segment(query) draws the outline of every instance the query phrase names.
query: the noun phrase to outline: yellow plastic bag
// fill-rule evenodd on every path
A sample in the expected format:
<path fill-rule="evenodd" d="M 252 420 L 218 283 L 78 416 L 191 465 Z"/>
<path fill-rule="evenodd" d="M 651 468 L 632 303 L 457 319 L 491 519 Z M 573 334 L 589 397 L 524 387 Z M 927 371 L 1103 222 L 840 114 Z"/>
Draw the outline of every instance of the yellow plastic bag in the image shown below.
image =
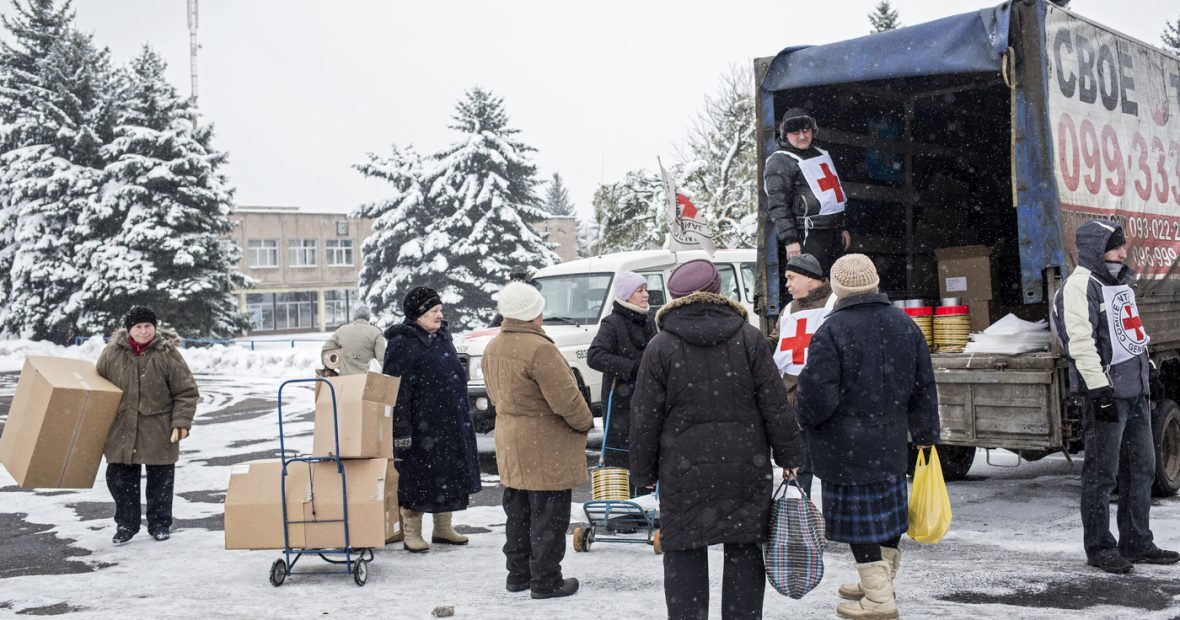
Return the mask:
<path fill-rule="evenodd" d="M 917 542 L 931 544 L 939 542 L 949 530 L 952 518 L 952 511 L 936 448 L 931 445 L 929 462 L 926 461 L 923 451 L 919 450 L 913 478 L 913 483 L 909 501 L 908 518 L 909 522 L 908 535 Z"/>

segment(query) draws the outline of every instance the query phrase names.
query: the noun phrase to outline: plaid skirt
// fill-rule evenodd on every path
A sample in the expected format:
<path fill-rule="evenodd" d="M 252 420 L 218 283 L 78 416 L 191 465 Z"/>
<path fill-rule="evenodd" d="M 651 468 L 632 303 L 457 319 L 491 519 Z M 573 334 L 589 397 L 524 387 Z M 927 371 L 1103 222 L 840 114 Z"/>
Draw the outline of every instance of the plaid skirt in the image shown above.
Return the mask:
<path fill-rule="evenodd" d="M 826 537 L 830 540 L 854 544 L 878 543 L 890 540 L 905 533 L 908 528 L 908 490 L 905 474 L 887 480 L 863 485 L 841 485 L 822 481 L 822 505 L 826 528 Z"/>

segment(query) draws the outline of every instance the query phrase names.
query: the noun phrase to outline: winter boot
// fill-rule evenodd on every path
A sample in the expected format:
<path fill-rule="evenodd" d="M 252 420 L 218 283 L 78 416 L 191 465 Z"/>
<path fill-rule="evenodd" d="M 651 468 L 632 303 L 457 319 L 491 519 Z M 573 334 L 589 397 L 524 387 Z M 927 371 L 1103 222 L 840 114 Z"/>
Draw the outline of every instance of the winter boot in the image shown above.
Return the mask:
<path fill-rule="evenodd" d="M 891 579 L 896 578 L 900 565 L 901 556 L 900 549 L 888 547 L 881 547 L 882 558 L 890 565 L 891 573 Z M 839 596 L 846 599 L 855 600 L 860 600 L 864 595 L 859 582 L 841 584 L 838 590 Z"/>
<path fill-rule="evenodd" d="M 898 618 L 898 613 L 889 562 L 883 560 L 875 562 L 856 564 L 859 580 L 864 596 L 858 601 L 839 604 L 836 611 L 839 617 L 855 620 L 892 620 Z"/>
<path fill-rule="evenodd" d="M 469 538 L 455 531 L 452 526 L 452 512 L 443 512 L 433 514 L 433 525 L 431 542 L 435 543 L 453 545 L 465 545 L 469 543 Z"/>
<path fill-rule="evenodd" d="M 400 510 L 402 519 L 404 536 L 403 541 L 403 545 L 404 549 L 413 553 L 421 553 L 429 550 L 429 546 L 422 537 L 422 525 L 423 513 L 417 512 L 403 508 Z"/>

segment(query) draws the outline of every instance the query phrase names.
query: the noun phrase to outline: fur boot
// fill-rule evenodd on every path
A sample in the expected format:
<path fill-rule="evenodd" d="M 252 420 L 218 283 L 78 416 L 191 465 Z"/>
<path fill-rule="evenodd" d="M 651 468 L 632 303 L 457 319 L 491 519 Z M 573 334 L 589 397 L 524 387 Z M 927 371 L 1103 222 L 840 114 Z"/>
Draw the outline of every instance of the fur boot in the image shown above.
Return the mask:
<path fill-rule="evenodd" d="M 883 560 L 889 564 L 891 569 L 891 579 L 895 579 L 900 566 L 901 556 L 900 548 L 881 547 L 881 552 Z M 849 583 L 841 584 L 838 590 L 839 596 L 846 599 L 855 600 L 859 600 L 865 595 L 858 581 L 854 583 Z"/>
<path fill-rule="evenodd" d="M 892 620 L 899 618 L 889 563 L 883 560 L 875 562 L 856 564 L 860 585 L 865 594 L 859 601 L 840 603 L 836 610 L 839 617 L 854 620 Z"/>
<path fill-rule="evenodd" d="M 469 542 L 469 538 L 459 533 L 452 528 L 452 512 L 433 513 L 433 525 L 431 542 L 435 543 L 453 545 L 465 545 Z"/>
<path fill-rule="evenodd" d="M 422 538 L 422 527 L 423 513 L 417 512 L 403 508 L 400 510 L 403 527 L 403 546 L 405 550 L 415 553 L 420 553 L 428 551 L 429 547 L 428 543 Z"/>

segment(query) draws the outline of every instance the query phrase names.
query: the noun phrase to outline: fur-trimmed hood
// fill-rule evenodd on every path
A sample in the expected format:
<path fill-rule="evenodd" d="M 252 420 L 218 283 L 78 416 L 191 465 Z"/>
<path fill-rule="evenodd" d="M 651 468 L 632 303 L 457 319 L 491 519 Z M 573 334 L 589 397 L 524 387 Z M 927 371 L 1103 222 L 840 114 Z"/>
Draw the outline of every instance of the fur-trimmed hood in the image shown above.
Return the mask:
<path fill-rule="evenodd" d="M 149 344 L 149 349 L 157 349 L 164 351 L 171 349 L 179 349 L 181 345 L 181 339 L 173 329 L 157 327 L 155 339 Z M 115 344 L 123 348 L 131 349 L 129 341 L 129 332 L 125 327 L 120 327 L 111 335 L 108 341 L 109 344 Z"/>
<path fill-rule="evenodd" d="M 742 305 L 718 294 L 699 291 L 665 304 L 657 313 L 655 321 L 659 330 L 668 332 L 696 346 L 714 346 L 727 340 L 740 330 L 748 319 L 748 313 Z"/>

